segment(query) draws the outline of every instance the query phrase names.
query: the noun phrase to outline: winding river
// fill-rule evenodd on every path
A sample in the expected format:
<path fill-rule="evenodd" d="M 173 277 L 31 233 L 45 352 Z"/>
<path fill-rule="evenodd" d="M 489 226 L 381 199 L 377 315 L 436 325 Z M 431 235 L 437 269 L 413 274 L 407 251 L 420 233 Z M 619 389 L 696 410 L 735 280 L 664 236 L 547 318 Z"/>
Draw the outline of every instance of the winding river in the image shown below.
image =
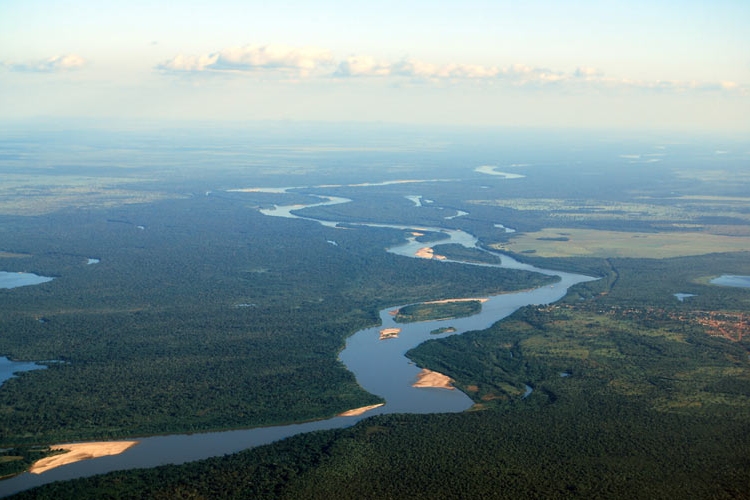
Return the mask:
<path fill-rule="evenodd" d="M 542 269 L 520 263 L 505 255 L 500 255 L 501 264 L 493 266 L 532 271 L 560 278 L 559 282 L 536 289 L 487 297 L 480 312 L 471 317 L 403 324 L 396 324 L 390 311 L 402 306 L 396 305 L 380 311 L 382 325 L 358 331 L 347 340 L 345 349 L 340 353 L 340 360 L 354 373 L 359 384 L 366 390 L 383 398 L 386 404 L 357 416 L 333 418 L 291 425 L 199 434 L 158 436 L 139 439 L 139 443 L 121 454 L 78 462 L 53 469 L 38 475 L 27 473 L 0 482 L 0 497 L 54 481 L 90 476 L 117 470 L 154 467 L 165 464 L 177 464 L 233 453 L 305 432 L 348 427 L 365 418 L 376 414 L 409 413 L 462 412 L 472 405 L 471 399 L 460 391 L 434 388 L 416 388 L 412 386 L 420 369 L 404 356 L 407 351 L 427 340 L 486 328 L 523 306 L 553 303 L 563 297 L 570 286 L 597 278 Z M 474 248 L 478 242 L 475 237 L 463 231 L 414 226 L 368 224 L 362 226 L 385 227 L 423 231 L 441 231 L 449 237 L 438 243 L 455 243 Z M 306 206 L 295 205 L 262 210 L 265 215 L 315 220 L 293 213 Z M 428 245 L 412 239 L 387 251 L 414 258 L 417 250 Z M 397 338 L 380 340 L 380 329 L 394 327 L 402 329 Z M 321 203 L 308 206 L 348 203 L 348 199 L 320 195 Z M 442 327 L 452 327 L 455 331 L 437 335 L 430 332 Z M 316 221 L 335 228 L 336 222 Z M 285 192 L 282 188 L 273 192 Z"/>

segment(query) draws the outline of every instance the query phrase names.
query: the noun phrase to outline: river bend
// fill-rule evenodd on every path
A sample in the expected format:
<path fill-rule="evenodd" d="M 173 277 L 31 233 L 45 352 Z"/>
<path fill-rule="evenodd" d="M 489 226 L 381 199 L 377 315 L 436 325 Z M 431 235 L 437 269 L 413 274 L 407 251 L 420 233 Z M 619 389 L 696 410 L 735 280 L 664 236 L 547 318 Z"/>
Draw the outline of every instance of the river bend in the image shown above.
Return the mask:
<path fill-rule="evenodd" d="M 543 269 L 521 263 L 501 254 L 500 267 L 532 271 L 561 278 L 559 282 L 531 290 L 490 296 L 479 312 L 471 317 L 396 325 L 389 311 L 402 306 L 397 304 L 379 312 L 382 325 L 358 331 L 347 339 L 345 348 L 340 354 L 340 359 L 354 374 L 359 384 L 366 390 L 383 398 L 387 404 L 358 416 L 342 417 L 290 425 L 198 434 L 158 436 L 140 439 L 138 444 L 121 454 L 73 463 L 36 475 L 26 473 L 0 482 L 0 497 L 54 481 L 85 477 L 117 470 L 153 467 L 166 464 L 178 464 L 237 452 L 305 432 L 348 427 L 365 418 L 377 414 L 455 412 L 464 411 L 472 405 L 471 399 L 459 390 L 411 387 L 421 369 L 404 356 L 407 351 L 427 340 L 486 328 L 524 306 L 553 303 L 563 297 L 570 286 L 596 278 L 586 276 Z M 430 227 L 363 223 L 362 226 L 388 227 L 418 231 L 441 231 L 450 237 L 434 244 L 456 243 L 469 247 L 477 246 L 477 239 L 464 231 Z M 318 195 L 322 202 L 310 205 L 279 206 L 261 211 L 266 215 L 316 220 L 295 214 L 296 210 L 312 206 L 348 203 L 349 199 Z M 405 243 L 389 249 L 393 254 L 414 257 L 417 250 L 429 245 L 411 238 Z M 398 338 L 379 341 L 380 329 L 390 327 L 402 328 Z M 451 326 L 455 332 L 436 335 L 430 333 L 436 328 Z M 334 228 L 338 223 L 329 221 L 316 221 Z M 274 192 L 286 192 L 282 187 Z"/>

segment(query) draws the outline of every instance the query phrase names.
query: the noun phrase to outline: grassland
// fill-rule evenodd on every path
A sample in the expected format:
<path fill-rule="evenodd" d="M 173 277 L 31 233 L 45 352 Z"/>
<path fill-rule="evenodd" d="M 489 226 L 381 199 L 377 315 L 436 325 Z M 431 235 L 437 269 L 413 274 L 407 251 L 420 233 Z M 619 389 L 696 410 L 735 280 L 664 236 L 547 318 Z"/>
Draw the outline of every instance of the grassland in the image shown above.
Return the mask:
<path fill-rule="evenodd" d="M 508 242 L 493 245 L 494 249 L 521 254 L 528 253 L 541 257 L 601 257 L 664 258 L 705 254 L 717 252 L 742 251 L 750 250 L 750 236 L 730 236 L 700 232 L 673 232 L 653 233 L 564 228 L 546 228 L 540 231 L 520 234 L 511 238 Z"/>
<path fill-rule="evenodd" d="M 750 223 L 750 216 L 746 209 L 750 201 L 749 197 L 696 195 L 685 195 L 665 198 L 655 198 L 647 196 L 636 196 L 628 201 L 621 200 L 612 201 L 593 198 L 587 199 L 553 198 L 510 198 L 486 200 L 471 200 L 469 204 L 511 208 L 515 210 L 527 212 L 546 212 L 551 218 L 563 221 L 592 221 L 596 220 L 629 221 L 635 220 L 656 222 L 667 221 L 700 222 L 707 214 L 723 217 L 731 217 Z"/>
<path fill-rule="evenodd" d="M 0 215 L 41 215 L 68 208 L 99 208 L 119 206 L 124 204 L 147 203 L 178 196 L 162 192 L 137 189 L 133 186 L 150 180 L 146 178 L 111 177 L 95 177 L 76 175 L 38 175 L 3 174 L 0 178 Z"/>

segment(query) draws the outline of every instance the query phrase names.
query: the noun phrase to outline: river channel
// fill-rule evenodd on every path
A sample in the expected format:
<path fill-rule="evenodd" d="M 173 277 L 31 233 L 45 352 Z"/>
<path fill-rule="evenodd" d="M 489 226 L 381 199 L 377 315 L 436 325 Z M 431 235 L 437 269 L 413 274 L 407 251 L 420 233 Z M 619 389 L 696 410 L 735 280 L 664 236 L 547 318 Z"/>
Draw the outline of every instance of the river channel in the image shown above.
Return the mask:
<path fill-rule="evenodd" d="M 358 331 L 347 339 L 345 348 L 340 354 L 340 359 L 355 376 L 359 384 L 366 390 L 383 398 L 385 405 L 358 416 L 333 418 L 290 425 L 198 434 L 158 436 L 138 439 L 138 444 L 119 455 L 87 460 L 59 467 L 40 474 L 25 473 L 0 482 L 0 497 L 50 482 L 94 475 L 117 470 L 153 467 L 166 464 L 178 464 L 233 453 L 305 432 L 348 427 L 363 419 L 376 414 L 458 412 L 468 409 L 472 404 L 471 399 L 459 390 L 413 387 L 420 369 L 404 356 L 407 351 L 427 340 L 486 328 L 524 306 L 548 304 L 561 299 L 570 286 L 597 278 L 543 269 L 520 263 L 505 255 L 500 255 L 501 263 L 493 266 L 531 271 L 558 277 L 561 281 L 532 290 L 489 296 L 479 312 L 471 317 L 402 324 L 396 324 L 390 311 L 403 306 L 396 305 L 380 311 L 381 325 Z M 362 226 L 388 227 L 421 231 L 441 231 L 450 238 L 441 240 L 440 244 L 455 243 L 474 248 L 478 242 L 475 237 L 463 231 L 413 226 L 368 224 Z M 412 239 L 387 251 L 414 258 L 418 249 L 430 245 Z M 277 207 L 262 211 L 265 215 L 315 220 L 296 215 L 294 211 L 305 207 L 297 205 Z M 380 329 L 396 327 L 402 329 L 397 338 L 380 340 Z M 348 203 L 349 199 L 321 196 L 321 204 Z M 442 327 L 452 327 L 453 332 L 436 335 L 430 332 Z M 336 222 L 316 221 L 335 228 Z"/>

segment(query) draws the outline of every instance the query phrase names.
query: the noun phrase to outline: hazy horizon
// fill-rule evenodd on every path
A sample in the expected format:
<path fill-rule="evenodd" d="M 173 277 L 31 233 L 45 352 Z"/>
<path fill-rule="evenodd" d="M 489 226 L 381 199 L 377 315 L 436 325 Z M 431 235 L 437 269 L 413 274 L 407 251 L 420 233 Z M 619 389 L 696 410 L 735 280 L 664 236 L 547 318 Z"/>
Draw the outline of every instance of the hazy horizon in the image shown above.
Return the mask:
<path fill-rule="evenodd" d="M 428 125 L 678 131 L 739 134 L 750 132 L 750 31 L 750 5 L 740 0 L 672 2 L 553 2 L 546 0 L 518 3 L 475 0 L 467 3 L 429 2 L 350 4 L 291 2 L 274 6 L 237 1 L 164 3 L 75 1 L 64 4 L 11 0 L 0 4 L 0 103 L 5 121 L 38 118 L 68 124 L 71 120 L 120 121 L 143 126 L 152 121 L 239 123 L 249 121 L 379 123 Z"/>

